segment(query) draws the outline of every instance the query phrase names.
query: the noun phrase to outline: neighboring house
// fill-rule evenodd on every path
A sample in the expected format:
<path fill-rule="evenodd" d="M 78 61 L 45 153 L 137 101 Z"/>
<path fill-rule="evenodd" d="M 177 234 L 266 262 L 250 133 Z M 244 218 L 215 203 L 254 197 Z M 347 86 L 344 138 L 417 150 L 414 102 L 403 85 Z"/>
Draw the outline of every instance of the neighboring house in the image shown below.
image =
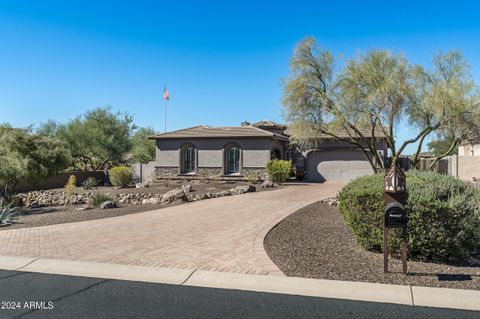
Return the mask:
<path fill-rule="evenodd" d="M 480 143 L 476 139 L 472 139 L 470 140 L 466 140 L 462 141 L 462 142 L 458 148 L 458 155 L 461 156 L 480 156 Z"/>
<path fill-rule="evenodd" d="M 320 136 L 314 148 L 303 150 L 291 144 L 287 126 L 266 120 L 252 124 L 244 121 L 241 126 L 233 127 L 220 127 L 198 126 L 156 135 L 149 138 L 156 140 L 157 149 L 155 175 L 157 179 L 182 178 L 204 178 L 243 179 L 248 176 L 254 174 L 262 178 L 265 176 L 265 168 L 268 161 L 272 159 L 284 159 L 291 160 L 297 169 L 304 171 L 306 180 L 313 182 L 322 182 L 326 180 L 334 180 L 347 181 L 357 177 L 372 174 L 372 168 L 360 149 L 346 142 L 335 141 L 327 136 Z M 385 156 L 387 147 L 385 139 L 380 137 L 378 147 L 381 157 Z"/>

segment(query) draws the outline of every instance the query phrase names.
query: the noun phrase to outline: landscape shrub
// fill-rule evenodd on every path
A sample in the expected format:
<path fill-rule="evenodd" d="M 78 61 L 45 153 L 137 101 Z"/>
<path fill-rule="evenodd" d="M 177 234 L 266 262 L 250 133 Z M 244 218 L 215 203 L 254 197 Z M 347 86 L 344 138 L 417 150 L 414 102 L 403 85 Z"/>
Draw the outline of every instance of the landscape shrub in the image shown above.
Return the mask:
<path fill-rule="evenodd" d="M 116 203 L 116 199 L 110 194 L 98 192 L 90 196 L 89 200 L 89 204 L 95 207 L 99 207 L 101 204 L 107 201 L 112 201 Z"/>
<path fill-rule="evenodd" d="M 10 203 L 5 206 L 4 203 L 4 199 L 0 199 L 0 225 L 3 225 L 13 223 L 15 219 L 15 215 L 17 214 L 17 207 L 12 208 L 12 203 Z"/>
<path fill-rule="evenodd" d="M 134 175 L 133 169 L 123 166 L 117 166 L 109 170 L 109 177 L 111 182 L 113 186 L 121 187 L 125 187 L 129 186 L 132 182 L 133 178 L 133 173 Z"/>
<path fill-rule="evenodd" d="M 88 177 L 82 184 L 83 188 L 86 190 L 88 190 L 98 186 L 100 182 L 93 177 Z"/>
<path fill-rule="evenodd" d="M 474 253 L 480 246 L 480 191 L 472 185 L 449 176 L 442 175 L 431 172 L 409 171 L 407 175 L 407 188 L 410 194 L 406 204 L 408 218 L 409 250 L 410 257 L 425 260 L 443 260 L 464 258 Z M 352 230 L 359 244 L 368 250 L 381 251 L 383 246 L 383 212 L 384 208 L 383 189 L 383 173 L 359 178 L 351 182 L 343 188 L 339 195 L 339 208 Z M 390 245 L 394 254 L 399 254 L 401 245 L 401 229 L 391 230 Z"/>
<path fill-rule="evenodd" d="M 285 181 L 289 178 L 292 168 L 292 164 L 290 161 L 282 160 L 272 160 L 268 162 L 267 161 L 266 168 L 269 179 L 276 183 L 281 183 Z"/>
<path fill-rule="evenodd" d="M 69 195 L 73 194 L 75 192 L 76 184 L 76 178 L 74 175 L 70 175 L 66 185 L 64 187 L 64 192 Z"/>
<path fill-rule="evenodd" d="M 257 184 L 259 181 L 260 180 L 258 172 L 254 172 L 246 175 L 246 177 L 247 181 L 251 184 Z"/>

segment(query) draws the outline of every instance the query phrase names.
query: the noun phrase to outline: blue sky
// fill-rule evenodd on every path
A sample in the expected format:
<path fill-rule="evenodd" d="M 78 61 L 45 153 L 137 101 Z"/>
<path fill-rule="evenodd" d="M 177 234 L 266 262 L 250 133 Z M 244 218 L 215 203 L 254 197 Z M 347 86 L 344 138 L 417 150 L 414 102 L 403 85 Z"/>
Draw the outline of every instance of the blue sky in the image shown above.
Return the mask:
<path fill-rule="evenodd" d="M 475 80 L 480 83 L 480 5 L 472 1 L 303 1 L 107 1 L 18 1 L 0 0 L 0 122 L 9 122 L 15 126 L 26 126 L 51 119 L 66 121 L 91 108 L 110 105 L 116 110 L 127 111 L 135 116 L 135 122 L 141 126 L 150 126 L 159 131 L 163 130 L 163 108 L 162 93 L 164 82 L 170 90 L 171 100 L 168 106 L 168 129 L 176 129 L 200 124 L 217 125 L 237 125 L 244 120 L 255 121 L 265 119 L 283 121 L 281 109 L 282 79 L 288 75 L 288 64 L 294 45 L 306 35 L 314 35 L 321 46 L 330 50 L 341 59 L 349 58 L 357 52 L 375 48 L 388 48 L 404 54 L 413 62 L 427 65 L 436 51 L 462 50 L 470 62 Z M 408 128 L 403 125 L 397 130 L 400 142 L 407 136 Z"/>

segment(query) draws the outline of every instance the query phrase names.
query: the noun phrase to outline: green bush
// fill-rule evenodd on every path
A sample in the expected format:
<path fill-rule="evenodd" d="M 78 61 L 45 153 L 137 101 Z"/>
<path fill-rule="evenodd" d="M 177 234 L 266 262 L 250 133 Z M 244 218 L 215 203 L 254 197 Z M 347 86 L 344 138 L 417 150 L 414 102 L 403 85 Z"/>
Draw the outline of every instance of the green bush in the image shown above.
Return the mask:
<path fill-rule="evenodd" d="M 472 254 L 480 247 L 480 191 L 470 184 L 464 182 L 451 177 L 431 172 L 409 171 L 407 175 L 407 187 L 409 195 L 406 205 L 408 215 L 409 255 L 413 258 L 427 260 L 443 260 L 464 258 Z M 383 173 L 356 179 L 343 188 L 339 195 L 339 208 L 356 237 L 359 244 L 369 250 L 381 251 L 383 244 L 383 212 L 384 208 L 383 189 Z M 401 230 L 397 229 L 391 232 L 390 246 L 394 254 L 399 254 L 401 243 Z"/>
<path fill-rule="evenodd" d="M 259 173 L 257 172 L 252 172 L 254 173 L 247 174 L 246 177 L 247 181 L 251 184 L 257 184 L 260 180 Z"/>
<path fill-rule="evenodd" d="M 89 190 L 98 186 L 100 182 L 93 177 L 88 177 L 82 184 L 82 185 L 85 190 Z"/>
<path fill-rule="evenodd" d="M 69 195 L 73 194 L 75 192 L 76 186 L 76 179 L 75 175 L 70 175 L 66 185 L 64 187 L 64 192 Z"/>
<path fill-rule="evenodd" d="M 13 223 L 15 219 L 15 215 L 17 214 L 17 207 L 12 208 L 12 203 L 8 204 L 4 207 L 4 200 L 0 198 L 0 225 L 5 225 Z"/>
<path fill-rule="evenodd" d="M 134 173 L 132 168 L 121 166 L 117 166 L 109 170 L 109 177 L 111 182 L 113 186 L 121 187 L 125 187 L 129 186 L 132 182 Z"/>
<path fill-rule="evenodd" d="M 89 204 L 95 207 L 99 207 L 103 202 L 110 201 L 117 203 L 116 199 L 110 194 L 98 192 L 89 197 Z"/>
<path fill-rule="evenodd" d="M 273 182 L 277 183 L 281 183 L 285 181 L 289 178 L 291 171 L 292 167 L 292 163 L 290 161 L 282 160 L 272 160 L 268 162 L 267 161 L 266 168 L 268 176 Z"/>

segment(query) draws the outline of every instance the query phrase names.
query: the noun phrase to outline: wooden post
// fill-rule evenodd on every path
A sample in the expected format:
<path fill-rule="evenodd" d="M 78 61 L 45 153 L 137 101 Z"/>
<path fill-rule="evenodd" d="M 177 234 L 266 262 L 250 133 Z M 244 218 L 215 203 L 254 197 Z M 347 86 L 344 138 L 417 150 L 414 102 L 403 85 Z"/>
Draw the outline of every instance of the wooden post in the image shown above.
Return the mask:
<path fill-rule="evenodd" d="M 384 273 L 388 273 L 388 245 L 389 229 L 386 227 L 384 227 L 384 240 L 383 244 L 384 260 Z"/>
<path fill-rule="evenodd" d="M 402 262 L 403 274 L 406 275 L 407 273 L 407 244 L 408 246 L 407 239 L 407 230 L 405 226 L 403 229 L 403 234 L 402 253 Z"/>

